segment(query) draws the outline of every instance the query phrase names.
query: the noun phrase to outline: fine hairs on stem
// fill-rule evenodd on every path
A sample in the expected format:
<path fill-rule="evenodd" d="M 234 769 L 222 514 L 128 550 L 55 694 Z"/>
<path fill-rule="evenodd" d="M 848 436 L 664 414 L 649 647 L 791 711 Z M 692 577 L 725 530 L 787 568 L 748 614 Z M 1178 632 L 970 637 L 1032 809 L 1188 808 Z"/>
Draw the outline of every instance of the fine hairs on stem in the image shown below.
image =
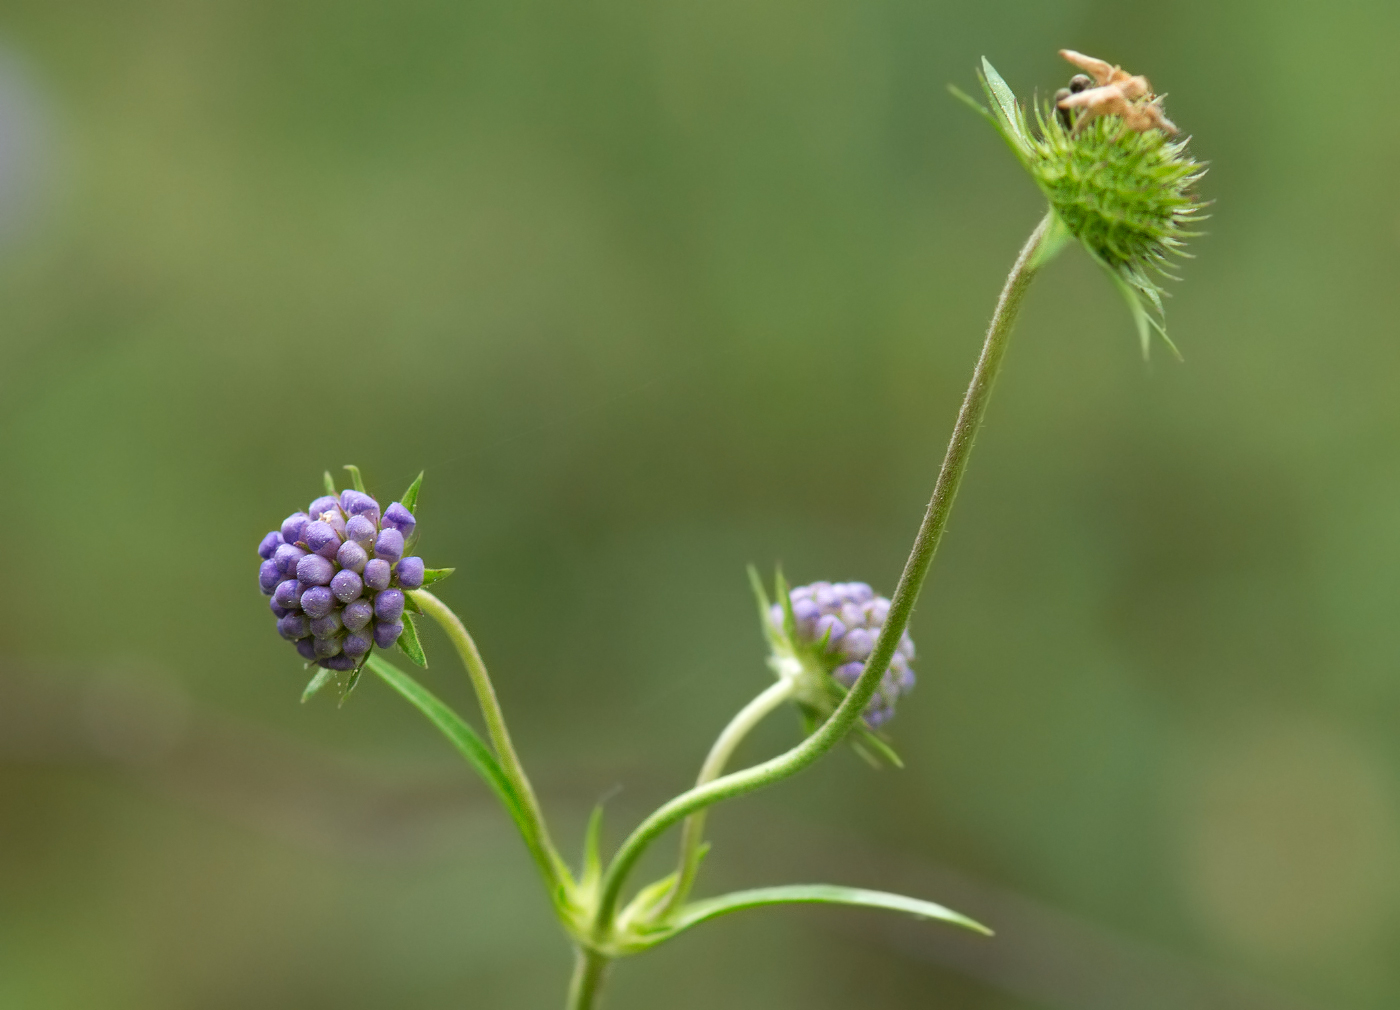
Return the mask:
<path fill-rule="evenodd" d="M 561 857 L 511 736 L 483 657 L 462 620 L 427 587 L 449 577 L 453 569 L 428 569 L 416 554 L 419 478 L 385 510 L 367 492 L 358 467 L 347 466 L 355 486 L 339 492 L 327 472 L 324 494 L 263 538 L 259 579 L 282 634 L 315 671 L 302 700 L 334 683 L 344 702 L 366 668 L 427 717 L 481 777 L 516 825 L 577 955 L 565 1010 L 595 1010 L 612 962 L 650 949 L 703 922 L 738 911 L 776 904 L 824 903 L 895 911 L 988 934 L 986 927 L 940 904 L 908 896 L 832 884 L 784 884 L 693 900 L 709 807 L 790 778 L 848 739 L 857 749 L 899 763 L 879 729 L 893 716 L 896 699 L 913 686 L 914 645 L 906 629 L 946 527 L 1027 290 L 1040 269 L 1074 238 L 1102 266 L 1129 304 L 1145 351 L 1153 329 L 1165 339 L 1156 270 L 1180 249 L 1201 209 L 1192 189 L 1202 173 L 1145 77 L 1067 49 L 1064 58 L 1093 77 L 1077 75 L 1052 104 L 1035 110 L 1035 131 L 1009 88 L 985 59 L 980 72 L 989 108 L 953 90 L 993 124 L 1049 200 L 1050 208 L 1018 253 L 996 303 L 926 509 L 892 597 L 878 597 L 866 583 L 815 583 L 790 590 L 779 572 L 773 605 L 750 569 L 776 680 L 739 711 L 715 740 L 692 786 L 647 815 L 605 862 L 601 850 L 602 809 L 594 809 L 577 872 Z M 411 676 L 374 651 L 395 647 L 414 664 L 428 666 L 415 620 L 427 617 L 443 629 L 463 664 L 479 705 L 486 738 Z M 789 703 L 801 712 L 806 730 L 802 740 L 783 754 L 726 773 L 741 742 L 767 716 Z M 653 842 L 682 821 L 675 872 L 636 889 L 624 905 L 630 875 Z"/>

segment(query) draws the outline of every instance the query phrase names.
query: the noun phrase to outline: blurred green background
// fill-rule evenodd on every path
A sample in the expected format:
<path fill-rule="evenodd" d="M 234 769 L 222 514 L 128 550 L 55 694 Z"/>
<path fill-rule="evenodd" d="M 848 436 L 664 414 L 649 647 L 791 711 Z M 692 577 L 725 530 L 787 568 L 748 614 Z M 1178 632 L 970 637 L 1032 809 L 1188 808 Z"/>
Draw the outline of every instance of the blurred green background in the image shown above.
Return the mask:
<path fill-rule="evenodd" d="M 1059 259 L 1033 289 L 943 550 L 913 623 L 921 682 L 892 727 L 908 769 L 875 773 L 842 750 L 790 784 L 720 808 L 702 890 L 816 879 L 911 891 L 985 919 L 1001 936 L 977 941 L 942 927 L 818 909 L 761 910 L 711 925 L 615 971 L 609 1008 L 1379 1008 L 1400 1005 L 1400 398 L 1400 198 L 1397 194 L 1400 7 L 1391 2 L 951 3 L 898 0 L 469 0 L 9 3 L 0 12 L 0 468 L 11 505 L 0 688 L 0 1008 L 527 1008 L 560 1006 L 570 957 L 508 823 L 428 725 L 375 682 L 345 705 L 296 703 L 305 677 L 253 585 L 257 539 L 318 492 L 320 471 L 355 461 L 390 499 L 426 467 L 420 526 L 427 561 L 459 569 L 442 593 L 475 630 L 560 838 L 573 852 L 590 805 L 607 795 L 610 842 L 690 779 L 716 730 L 768 680 L 743 565 L 893 587 L 1003 274 L 1042 210 L 1039 195 L 989 128 L 948 96 L 986 54 L 1021 95 L 1054 90 L 1071 72 L 1054 51 L 1068 45 L 1149 75 L 1211 169 L 1202 187 L 1214 214 L 1168 310 L 1185 362 L 1140 359 L 1125 306 L 1078 249 Z M 434 631 L 428 684 L 467 708 L 464 680 Z M 795 740 L 794 719 L 775 717 L 743 751 L 754 760 Z"/>

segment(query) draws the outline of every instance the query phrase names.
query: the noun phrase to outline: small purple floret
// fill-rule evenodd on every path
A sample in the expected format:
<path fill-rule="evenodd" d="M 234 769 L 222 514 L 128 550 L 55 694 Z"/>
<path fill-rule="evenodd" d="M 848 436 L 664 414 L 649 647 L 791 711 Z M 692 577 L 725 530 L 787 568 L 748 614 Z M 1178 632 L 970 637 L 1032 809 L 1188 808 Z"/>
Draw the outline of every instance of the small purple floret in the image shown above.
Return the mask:
<path fill-rule="evenodd" d="M 309 520 L 305 512 L 296 512 L 285 519 L 279 528 L 285 544 L 294 544 L 301 539 L 301 534 L 304 527 Z"/>
<path fill-rule="evenodd" d="M 424 582 L 425 568 L 421 557 L 412 556 L 401 559 L 393 570 L 402 588 L 410 590 L 421 588 Z"/>
<path fill-rule="evenodd" d="M 383 559 L 391 563 L 397 562 L 402 556 L 404 548 L 404 536 L 398 529 L 388 528 L 381 531 L 374 544 L 374 553 L 376 558 Z"/>
<path fill-rule="evenodd" d="M 374 645 L 372 634 L 351 633 L 345 637 L 342 648 L 344 654 L 356 659 L 368 653 Z"/>
<path fill-rule="evenodd" d="M 373 543 L 378 531 L 374 522 L 367 515 L 354 515 L 347 521 L 345 529 L 346 540 L 355 542 L 367 550 Z"/>
<path fill-rule="evenodd" d="M 330 590 L 324 586 L 315 586 L 305 591 L 301 598 L 301 608 L 307 616 L 314 619 L 324 617 L 334 608 L 335 600 Z"/>
<path fill-rule="evenodd" d="M 392 647 L 404 630 L 404 624 L 396 622 L 392 623 L 376 622 L 374 629 L 374 635 L 375 643 L 380 647 L 386 649 Z"/>
<path fill-rule="evenodd" d="M 406 538 L 411 534 L 416 525 L 416 520 L 411 512 L 400 502 L 394 502 L 385 510 L 382 521 L 383 526 L 396 529 Z"/>
<path fill-rule="evenodd" d="M 375 616 L 379 621 L 392 623 L 398 621 L 403 612 L 405 604 L 404 594 L 400 590 L 389 589 L 378 593 L 374 599 L 374 610 Z"/>
<path fill-rule="evenodd" d="M 310 633 L 309 622 L 302 614 L 289 614 L 279 620 L 277 626 L 279 634 L 291 641 L 296 641 L 307 637 Z"/>
<path fill-rule="evenodd" d="M 377 522 L 380 510 L 378 502 L 370 496 L 358 491 L 348 489 L 342 492 L 340 502 L 341 507 L 347 516 L 368 515 L 371 522 Z"/>
<path fill-rule="evenodd" d="M 272 558 L 277 548 L 282 545 L 283 541 L 281 533 L 277 531 L 272 531 L 265 535 L 259 546 L 258 551 L 259 556 L 264 560 Z"/>
<path fill-rule="evenodd" d="M 359 597 L 363 590 L 363 583 L 359 575 L 352 570 L 343 569 L 330 580 L 330 587 L 334 596 L 343 603 L 348 603 Z"/>
<path fill-rule="evenodd" d="M 381 559 L 375 559 L 368 562 L 364 567 L 363 580 L 367 588 L 377 591 L 387 589 L 391 578 L 391 566 L 388 561 Z"/>
<path fill-rule="evenodd" d="M 259 567 L 259 582 L 260 588 L 264 595 L 271 595 L 282 580 L 282 573 L 273 560 L 264 560 Z"/>
<path fill-rule="evenodd" d="M 277 605 L 289 610 L 299 609 L 302 589 L 296 579 L 286 579 L 277 585 L 273 594 L 273 602 Z"/>
<path fill-rule="evenodd" d="M 303 532 L 303 541 L 311 551 L 328 559 L 334 559 L 341 543 L 340 536 L 330 524 L 320 521 L 308 523 Z"/>
<path fill-rule="evenodd" d="M 359 573 L 363 573 L 368 557 L 365 548 L 352 540 L 348 540 L 337 550 L 336 561 L 341 567 Z"/>
<path fill-rule="evenodd" d="M 296 651 L 306 660 L 311 661 L 316 659 L 314 647 L 312 639 L 308 637 L 300 639 L 296 643 Z"/>
<path fill-rule="evenodd" d="M 301 559 L 296 568 L 296 577 L 299 583 L 309 586 L 323 586 L 330 583 L 335 572 L 335 568 L 331 561 L 317 554 L 311 554 Z"/>
<path fill-rule="evenodd" d="M 317 658 L 324 659 L 339 654 L 342 649 L 342 643 L 339 638 L 331 637 L 329 638 L 312 638 L 313 644 Z"/>
<path fill-rule="evenodd" d="M 355 665 L 355 661 L 348 656 L 344 655 L 336 655 L 318 660 L 318 665 L 324 668 L 340 672 L 345 672 L 354 669 Z"/>
<path fill-rule="evenodd" d="M 276 618 L 280 619 L 293 612 L 291 610 L 278 606 L 274 599 L 269 601 L 271 611 Z"/>
<path fill-rule="evenodd" d="M 284 544 L 275 551 L 272 559 L 283 573 L 289 577 L 295 574 L 296 566 L 300 559 L 306 556 L 307 552 L 299 547 L 289 544 Z"/>
<path fill-rule="evenodd" d="M 336 496 L 323 496 L 314 500 L 308 508 L 309 517 L 313 521 L 319 520 L 326 511 L 334 511 L 339 512 L 339 502 Z"/>
<path fill-rule="evenodd" d="M 373 617 L 373 604 L 371 600 L 362 598 L 349 603 L 344 609 L 341 615 L 342 621 L 345 627 L 352 632 L 358 632 L 368 624 Z"/>
<path fill-rule="evenodd" d="M 340 616 L 337 612 L 333 611 L 326 616 L 310 621 L 310 629 L 313 636 L 319 639 L 327 639 L 333 637 L 340 631 L 342 626 Z"/>

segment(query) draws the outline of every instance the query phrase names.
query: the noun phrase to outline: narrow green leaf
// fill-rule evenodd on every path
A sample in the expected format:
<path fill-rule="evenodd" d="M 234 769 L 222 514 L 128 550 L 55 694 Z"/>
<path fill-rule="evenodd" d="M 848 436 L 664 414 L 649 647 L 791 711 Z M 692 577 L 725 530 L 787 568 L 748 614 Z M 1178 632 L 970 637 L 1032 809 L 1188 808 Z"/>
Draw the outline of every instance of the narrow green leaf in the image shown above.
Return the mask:
<path fill-rule="evenodd" d="M 674 871 L 665 877 L 644 886 L 620 914 L 618 920 L 620 929 L 625 930 L 629 924 L 636 924 L 645 922 L 676 886 L 678 879 L 678 873 Z"/>
<path fill-rule="evenodd" d="M 422 615 L 423 611 L 411 592 L 405 592 L 405 610 L 415 615 Z"/>
<path fill-rule="evenodd" d="M 418 636 L 414 619 L 409 613 L 405 612 L 403 616 L 404 629 L 397 640 L 396 645 L 411 661 L 420 667 L 427 668 L 427 661 Z"/>
<path fill-rule="evenodd" d="M 341 691 L 338 707 L 342 706 L 357 686 L 361 677 L 362 667 L 358 667 L 350 672 Z"/>
<path fill-rule="evenodd" d="M 315 674 L 308 683 L 301 697 L 301 703 L 305 703 L 328 683 L 334 676 L 334 671 L 324 668 L 318 668 Z"/>
<path fill-rule="evenodd" d="M 533 838 L 533 830 L 523 812 L 523 806 L 496 759 L 472 727 L 413 678 L 373 652 L 365 665 L 390 687 L 415 707 L 441 732 L 491 788 L 526 837 Z"/>
<path fill-rule="evenodd" d="M 327 495 L 332 496 L 338 496 L 338 492 L 329 469 L 323 473 L 324 487 Z"/>
<path fill-rule="evenodd" d="M 360 469 L 355 465 L 346 465 L 342 468 L 349 471 L 351 476 L 354 489 L 362 493 L 367 493 Z"/>
<path fill-rule="evenodd" d="M 441 569 L 425 569 L 424 573 L 423 588 L 444 580 L 454 573 L 456 568 L 443 568 Z"/>
<path fill-rule="evenodd" d="M 690 903 L 682 907 L 674 921 L 673 930 L 668 937 L 707 920 L 744 909 L 768 905 L 803 903 L 832 904 L 863 907 L 902 912 L 919 918 L 947 922 L 990 936 L 992 931 L 974 920 L 938 904 L 892 893 L 832 885 L 813 884 L 777 886 L 738 892 Z"/>
<path fill-rule="evenodd" d="M 420 472 L 399 501 L 411 513 L 416 513 L 416 507 L 419 493 L 425 472 Z"/>
<path fill-rule="evenodd" d="M 863 723 L 857 722 L 854 735 L 859 738 L 859 742 L 853 739 L 852 744 L 859 750 L 863 747 L 867 747 L 886 762 L 895 767 L 901 769 L 905 766 L 899 756 L 888 743 L 866 727 Z M 876 766 L 880 767 L 877 760 Z"/>
<path fill-rule="evenodd" d="M 983 56 L 982 61 L 983 82 L 993 103 L 993 111 L 1006 129 L 1014 136 L 1023 149 L 1030 144 L 1019 105 L 1012 91 L 988 60 Z"/>
<path fill-rule="evenodd" d="M 791 595 L 788 584 L 780 566 L 775 573 L 775 592 L 782 607 L 784 618 L 784 633 L 788 641 L 796 641 L 796 623 L 791 604 Z"/>
<path fill-rule="evenodd" d="M 601 876 L 602 869 L 600 851 L 600 841 L 603 816 L 603 806 L 600 802 L 593 810 L 588 823 L 585 836 L 580 884 L 583 888 L 595 886 Z"/>
<path fill-rule="evenodd" d="M 761 630 L 768 645 L 773 649 L 777 649 L 783 645 L 779 630 L 773 626 L 770 616 L 771 605 L 759 574 L 755 566 L 751 564 L 746 568 L 752 590 L 754 594 L 759 614 Z"/>

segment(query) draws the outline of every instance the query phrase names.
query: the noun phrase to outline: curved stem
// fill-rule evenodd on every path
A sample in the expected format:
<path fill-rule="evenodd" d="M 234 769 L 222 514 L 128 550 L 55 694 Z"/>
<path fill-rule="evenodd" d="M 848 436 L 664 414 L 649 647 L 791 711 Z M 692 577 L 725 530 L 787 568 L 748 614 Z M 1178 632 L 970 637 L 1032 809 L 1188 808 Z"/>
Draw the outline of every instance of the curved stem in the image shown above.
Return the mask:
<path fill-rule="evenodd" d="M 702 766 L 695 785 L 702 786 L 718 777 L 740 743 L 755 726 L 792 696 L 796 686 L 795 679 L 784 676 L 768 687 L 740 710 L 717 738 Z M 706 815 L 705 810 L 699 810 L 686 819 L 681 840 L 677 882 L 659 913 L 658 918 L 664 920 L 688 895 L 698 871 L 700 848 L 702 842 Z"/>
<path fill-rule="evenodd" d="M 597 998 L 610 963 L 609 959 L 594 951 L 581 947 L 577 949 L 575 968 L 567 997 L 566 1010 L 594 1010 Z"/>
<path fill-rule="evenodd" d="M 530 782 L 514 749 L 505 720 L 486 667 L 474 640 L 456 614 L 432 593 L 421 589 L 409 593 L 424 613 L 431 617 L 443 628 L 462 660 L 477 697 L 492 745 L 503 772 L 520 799 L 521 812 L 534 837 L 527 834 L 525 840 L 552 889 L 552 898 L 559 901 L 568 877 L 565 865 L 553 846 L 543 814 Z"/>
<path fill-rule="evenodd" d="M 870 700 L 888 666 L 906 626 L 945 527 L 1013 327 L 1028 286 L 1041 265 L 1046 246 L 1053 248 L 1055 219 L 1052 211 L 1041 221 L 1020 251 L 999 297 L 928 506 L 893 597 L 888 615 L 862 674 L 830 717 L 800 744 L 776 758 L 694 788 L 664 804 L 643 821 L 624 842 L 604 875 L 593 928 L 598 935 L 606 934 L 628 874 L 650 843 L 677 821 L 722 800 L 741 795 L 792 776 L 817 760 L 845 736 Z"/>

